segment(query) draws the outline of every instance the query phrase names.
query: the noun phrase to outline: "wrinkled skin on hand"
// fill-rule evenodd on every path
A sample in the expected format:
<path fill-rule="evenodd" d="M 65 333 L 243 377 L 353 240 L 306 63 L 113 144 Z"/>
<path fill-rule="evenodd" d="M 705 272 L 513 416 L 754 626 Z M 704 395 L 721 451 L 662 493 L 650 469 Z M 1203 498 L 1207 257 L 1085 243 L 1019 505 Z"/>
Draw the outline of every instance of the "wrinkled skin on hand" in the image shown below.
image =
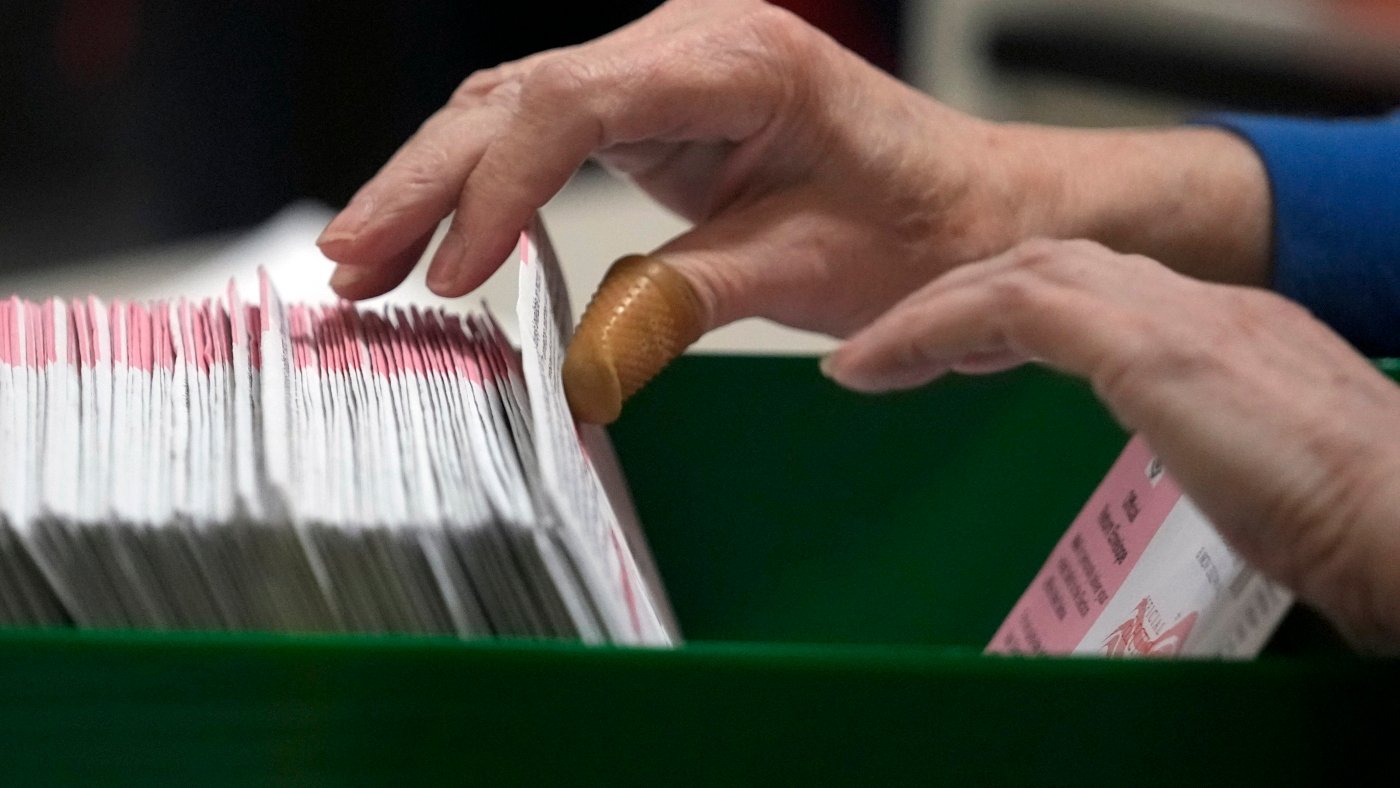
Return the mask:
<path fill-rule="evenodd" d="M 874 68 L 784 10 L 749 0 L 716 3 L 674 0 L 637 22 L 588 44 L 544 53 L 474 74 L 358 194 L 322 236 L 321 245 L 342 266 L 332 284 L 346 297 L 369 297 L 393 287 L 412 270 L 437 222 L 457 211 L 430 268 L 429 285 L 443 295 L 461 295 L 483 283 L 509 253 L 528 217 L 560 188 L 587 157 L 595 157 L 698 226 L 658 251 L 691 282 L 703 306 L 706 329 L 752 315 L 841 336 L 868 322 L 909 291 L 953 265 L 996 253 L 1020 237 L 1021 194 L 1013 190 L 1009 159 L 997 155 L 999 128 L 948 109 Z"/>
<path fill-rule="evenodd" d="M 390 290 L 412 271 L 441 219 L 454 215 L 429 269 L 429 286 L 442 295 L 463 295 L 487 279 L 509 253 L 527 220 L 592 156 L 695 224 L 657 252 L 694 290 L 704 331 L 750 315 L 851 339 L 823 366 L 841 384 L 872 392 L 923 384 L 949 370 L 987 373 L 1033 359 L 1088 379 L 1126 427 L 1143 432 L 1177 479 L 1243 555 L 1329 615 L 1360 646 L 1393 652 L 1400 640 L 1398 528 L 1400 391 L 1302 309 L 1264 291 L 1202 281 L 1266 284 L 1271 210 L 1263 164 L 1244 141 L 1214 129 L 1086 131 L 989 123 L 957 112 L 897 82 L 790 14 L 755 0 L 673 0 L 637 22 L 592 42 L 536 55 L 471 75 L 325 230 L 319 244 L 339 265 L 331 285 L 343 296 L 362 299 Z M 1095 239 L 1116 251 L 1085 241 L 1019 243 L 1033 236 Z"/>
<path fill-rule="evenodd" d="M 852 338 L 824 362 L 824 371 L 846 387 L 874 392 L 922 385 L 948 371 L 990 372 L 1033 359 L 1089 381 L 1125 428 L 1142 433 L 1167 467 L 1225 537 L 1253 565 L 1287 585 L 1331 617 L 1356 645 L 1388 652 L 1400 645 L 1400 607 L 1395 603 L 1400 562 L 1400 389 L 1302 307 L 1265 290 L 1206 283 L 1177 274 L 1148 258 L 1118 254 L 1088 241 L 1031 241 L 986 262 L 966 266 L 923 287 Z"/>

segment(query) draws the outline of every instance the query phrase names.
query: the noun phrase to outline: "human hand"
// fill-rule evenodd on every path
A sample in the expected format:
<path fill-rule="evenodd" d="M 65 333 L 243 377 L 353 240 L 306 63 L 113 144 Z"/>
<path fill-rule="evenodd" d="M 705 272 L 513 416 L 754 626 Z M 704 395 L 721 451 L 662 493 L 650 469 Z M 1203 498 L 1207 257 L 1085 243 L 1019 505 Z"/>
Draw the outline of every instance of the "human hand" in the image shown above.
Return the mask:
<path fill-rule="evenodd" d="M 392 287 L 410 271 L 440 218 L 457 210 L 428 272 L 429 285 L 441 295 L 462 295 L 483 282 L 509 253 L 530 216 L 556 192 L 589 155 L 631 178 L 656 199 L 699 226 L 659 250 L 664 259 L 686 277 L 699 297 L 706 329 L 752 314 L 807 328 L 841 335 L 863 324 L 948 265 L 999 251 L 1018 236 L 1019 200 L 992 151 L 995 127 L 945 108 L 874 68 L 787 12 L 757 1 L 705 2 L 675 0 L 627 27 L 588 44 L 540 54 L 472 75 L 330 225 L 320 242 L 327 255 L 343 264 L 332 283 L 346 297 L 367 297 Z"/>
<path fill-rule="evenodd" d="M 1125 428 L 1142 433 L 1186 492 L 1212 520 L 1224 538 L 1257 568 L 1287 585 L 1330 617 L 1357 646 L 1390 652 L 1400 647 L 1400 608 L 1393 603 L 1400 586 L 1400 440 L 1400 389 L 1301 307 L 1264 290 L 1204 283 L 1175 273 L 1148 258 L 1118 254 L 1088 241 L 1033 241 L 987 261 L 965 266 L 925 286 L 855 335 L 823 362 L 824 371 L 842 385 L 869 393 L 921 385 L 951 370 L 976 373 L 1000 370 L 1033 359 L 1087 380 Z"/>
<path fill-rule="evenodd" d="M 340 265 L 330 283 L 345 298 L 366 298 L 392 289 L 416 264 L 440 219 L 456 211 L 428 270 L 428 285 L 441 295 L 462 295 L 486 280 L 508 254 L 529 218 L 591 154 L 697 225 L 655 252 L 689 284 L 695 313 L 670 322 L 696 327 L 649 355 L 631 346 L 571 353 L 579 370 L 621 361 L 643 380 L 703 332 L 749 315 L 841 337 L 856 330 L 918 286 L 957 264 L 989 256 L 1030 235 L 1092 237 L 1188 267 L 1197 260 L 1227 261 L 1216 271 L 1195 271 L 1229 280 L 1262 281 L 1268 220 L 1267 189 L 1260 165 L 1246 144 L 1223 132 L 1195 128 L 1157 132 L 1088 132 L 993 124 L 953 111 L 879 71 L 787 12 L 754 0 L 673 0 L 637 22 L 590 43 L 536 55 L 471 75 L 330 224 L 318 243 Z M 652 325 L 616 331 L 619 336 L 644 336 Z M 617 374 L 592 375 L 615 390 Z"/>

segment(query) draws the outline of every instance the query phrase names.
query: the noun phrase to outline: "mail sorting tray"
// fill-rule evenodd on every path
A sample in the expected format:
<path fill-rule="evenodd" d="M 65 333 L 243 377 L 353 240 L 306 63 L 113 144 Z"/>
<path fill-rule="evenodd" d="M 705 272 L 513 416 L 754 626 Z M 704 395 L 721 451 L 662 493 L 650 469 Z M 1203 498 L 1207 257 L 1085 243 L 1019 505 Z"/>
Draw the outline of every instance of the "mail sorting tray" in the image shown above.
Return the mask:
<path fill-rule="evenodd" d="M 874 398 L 845 393 L 820 377 L 813 359 L 702 357 L 685 357 L 638 397 L 612 431 L 689 644 L 675 651 L 593 648 L 550 642 L 458 642 L 451 639 L 47 631 L 0 632 L 0 781 L 4 784 L 463 784 L 928 783 L 950 778 L 966 785 L 1012 781 L 1048 784 L 1226 782 L 1261 784 L 1313 783 L 1365 769 L 1393 748 L 1398 663 L 1353 657 L 1314 615 L 1294 613 L 1261 659 L 1248 663 L 985 657 L 980 651 L 1126 439 L 1082 384 L 1033 368 L 988 378 L 950 378 L 920 391 Z"/>

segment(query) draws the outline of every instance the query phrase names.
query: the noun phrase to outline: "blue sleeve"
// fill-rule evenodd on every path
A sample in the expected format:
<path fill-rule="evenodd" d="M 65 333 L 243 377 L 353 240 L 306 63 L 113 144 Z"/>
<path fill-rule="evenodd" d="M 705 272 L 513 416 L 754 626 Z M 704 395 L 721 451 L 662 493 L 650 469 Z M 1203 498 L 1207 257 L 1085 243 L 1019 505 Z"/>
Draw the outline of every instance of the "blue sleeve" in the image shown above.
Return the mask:
<path fill-rule="evenodd" d="M 1368 120 L 1302 120 L 1227 114 L 1199 118 L 1196 122 L 1227 128 L 1251 143 L 1263 160 L 1271 185 L 1273 209 L 1273 288 L 1303 305 L 1369 356 L 1400 355 L 1400 115 Z"/>

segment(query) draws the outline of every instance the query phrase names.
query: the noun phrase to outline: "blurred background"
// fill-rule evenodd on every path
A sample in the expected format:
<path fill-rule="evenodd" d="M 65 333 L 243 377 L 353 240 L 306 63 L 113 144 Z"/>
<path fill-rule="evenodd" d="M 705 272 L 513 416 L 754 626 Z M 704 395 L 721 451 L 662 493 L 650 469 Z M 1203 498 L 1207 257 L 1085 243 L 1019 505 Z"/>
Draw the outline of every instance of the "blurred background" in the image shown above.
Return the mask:
<path fill-rule="evenodd" d="M 596 3 L 597 13 L 562 18 L 541 2 L 461 2 L 450 0 L 320 3 L 297 0 L 240 0 L 186 3 L 139 0 L 6 0 L 0 11 L 0 257 L 6 265 L 29 265 L 254 224 L 300 196 L 340 205 L 452 90 L 468 72 L 538 50 L 594 37 L 650 9 L 649 2 Z"/>
<path fill-rule="evenodd" d="M 595 37 L 649 10 L 655 3 L 636 0 L 578 6 L 562 14 L 557 3 L 427 0 L 327 3 L 269 0 L 181 3 L 134 0 L 6 0 L 0 14 L 0 288 L 35 295 L 68 287 L 132 287 L 123 266 L 149 274 L 157 258 L 169 265 L 219 259 L 220 246 L 300 200 L 308 229 L 345 201 L 470 71 L 536 51 Z M 785 4 L 876 64 L 949 103 L 986 117 L 1085 125 L 1173 123 L 1197 111 L 1222 108 L 1328 116 L 1379 113 L 1400 105 L 1400 0 L 785 0 Z M 578 288 L 587 289 L 614 256 L 655 246 L 683 225 L 600 173 L 588 172 L 575 180 L 546 212 Z"/>

